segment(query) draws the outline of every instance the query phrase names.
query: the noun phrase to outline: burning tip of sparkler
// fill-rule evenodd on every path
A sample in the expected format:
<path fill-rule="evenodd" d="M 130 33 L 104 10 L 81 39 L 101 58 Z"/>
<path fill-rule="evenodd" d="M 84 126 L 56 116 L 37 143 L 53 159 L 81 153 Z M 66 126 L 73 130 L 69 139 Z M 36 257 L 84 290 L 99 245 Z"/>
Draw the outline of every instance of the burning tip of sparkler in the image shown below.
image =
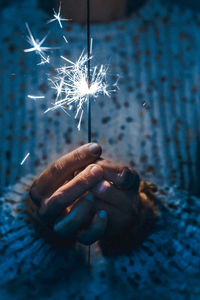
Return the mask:
<path fill-rule="evenodd" d="M 88 86 L 88 68 L 87 63 L 92 57 L 87 57 L 83 51 L 77 61 L 74 62 L 67 58 L 63 56 L 60 57 L 69 64 L 56 69 L 57 74 L 53 78 L 51 77 L 48 78 L 52 88 L 56 90 L 56 95 L 55 102 L 44 113 L 60 108 L 66 113 L 73 108 L 76 110 L 75 119 L 79 119 L 77 128 L 80 130 L 81 121 L 83 116 L 84 111 L 84 107 L 87 102 L 89 97 L 93 97 L 94 100 L 100 95 L 105 95 L 109 97 L 111 93 L 116 91 L 117 83 L 116 81 L 113 85 L 111 90 L 107 80 L 107 72 L 108 68 L 103 65 L 92 67 L 90 70 L 91 74 L 90 83 Z"/>

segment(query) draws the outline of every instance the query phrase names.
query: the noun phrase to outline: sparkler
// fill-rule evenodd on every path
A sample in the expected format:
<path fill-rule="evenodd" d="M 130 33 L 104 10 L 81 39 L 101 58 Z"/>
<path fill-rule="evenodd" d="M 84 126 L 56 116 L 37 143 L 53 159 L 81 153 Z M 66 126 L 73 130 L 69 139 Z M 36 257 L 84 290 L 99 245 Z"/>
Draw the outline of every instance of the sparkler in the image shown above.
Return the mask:
<path fill-rule="evenodd" d="M 91 86 L 90 69 L 90 0 L 87 0 L 87 49 L 88 67 L 87 73 L 88 79 L 87 77 L 88 83 L 88 89 L 89 91 Z M 91 142 L 91 98 L 89 93 L 88 96 L 88 143 Z"/>
<path fill-rule="evenodd" d="M 94 100 L 101 94 L 110 97 L 111 93 L 116 91 L 117 87 L 117 81 L 110 87 L 107 82 L 107 74 L 108 68 L 103 65 L 90 67 L 93 39 L 90 44 L 90 33 L 87 34 L 89 41 L 87 55 L 83 51 L 76 62 L 71 61 L 67 57 L 61 56 L 61 60 L 65 60 L 66 64 L 59 68 L 55 68 L 56 76 L 52 77 L 48 74 L 46 78 L 50 81 L 51 88 L 56 90 L 56 96 L 55 100 L 49 108 L 44 113 L 60 108 L 67 114 L 70 115 L 68 111 L 75 110 L 75 119 L 78 119 L 78 130 L 80 130 L 84 109 L 84 104 L 87 104 L 88 110 L 88 142 L 91 142 L 91 96 Z M 58 49 L 45 46 L 44 48 L 42 45 L 46 38 L 46 36 L 40 41 L 34 38 L 28 24 L 26 23 L 29 35 L 28 40 L 32 47 L 23 51 L 26 52 L 34 52 L 40 56 L 42 60 L 39 65 L 50 62 L 49 56 L 45 57 L 45 52 L 51 49 Z M 34 100 L 46 98 L 44 96 L 40 96 L 28 95 L 27 97 Z M 64 35 L 63 38 L 67 44 L 67 40 Z"/>
<path fill-rule="evenodd" d="M 75 110 L 75 119 L 78 119 L 78 130 L 80 130 L 81 122 L 83 116 L 85 104 L 87 105 L 88 125 L 88 142 L 91 142 L 91 102 L 92 98 L 95 99 L 100 95 L 105 95 L 110 97 L 111 93 L 117 91 L 117 81 L 110 87 L 107 80 L 107 74 L 108 68 L 103 65 L 91 67 L 93 39 L 90 38 L 90 0 L 87 0 L 87 54 L 85 54 L 83 50 L 78 60 L 74 62 L 64 56 L 60 56 L 61 60 L 66 62 L 60 67 L 55 69 L 56 75 L 54 76 L 47 75 L 48 80 L 52 89 L 56 90 L 56 95 L 55 100 L 45 112 L 45 113 L 59 108 L 63 110 L 66 114 L 70 115 L 69 112 Z M 26 52 L 36 52 L 41 58 L 39 65 L 50 63 L 50 57 L 46 56 L 45 52 L 54 48 L 42 46 L 47 36 L 46 36 L 40 41 L 34 38 L 27 23 L 25 23 L 29 34 L 28 41 L 32 47 L 23 51 Z M 54 12 L 54 18 L 47 23 L 50 23 L 57 20 L 61 28 L 63 27 L 61 21 L 68 21 L 68 19 L 63 19 L 61 16 L 61 6 L 60 4 L 58 13 Z M 33 99 L 39 99 L 46 98 L 43 96 L 38 96 L 28 95 L 28 98 Z M 90 264 L 90 246 L 88 249 L 88 264 Z M 68 44 L 67 38 L 63 35 L 63 40 Z M 23 164 L 29 155 L 28 153 L 21 164 Z"/>
<path fill-rule="evenodd" d="M 70 21 L 70 19 L 65 19 L 61 17 L 61 3 L 59 7 L 58 13 L 57 14 L 53 8 L 54 16 L 53 14 L 54 18 L 53 18 L 46 23 L 51 23 L 55 21 L 59 21 L 58 22 L 60 26 L 60 28 L 63 28 L 62 23 L 60 22 L 65 21 Z"/>
<path fill-rule="evenodd" d="M 117 91 L 117 81 L 110 87 L 107 81 L 107 74 L 108 68 L 103 65 L 91 67 L 90 64 L 92 51 L 93 39 L 90 39 L 90 15 L 89 0 L 87 0 L 87 55 L 82 52 L 76 63 L 63 56 L 60 58 L 68 64 L 63 65 L 59 68 L 55 68 L 56 76 L 52 77 L 47 74 L 47 79 L 49 80 L 51 88 L 56 90 L 56 96 L 55 100 L 49 108 L 44 112 L 46 113 L 52 110 L 61 108 L 66 114 L 70 115 L 69 111 L 75 110 L 75 119 L 78 119 L 78 130 L 80 130 L 85 104 L 87 104 L 88 112 L 88 142 L 91 142 L 91 98 L 96 99 L 100 94 L 110 97 L 111 93 Z M 47 51 L 53 49 L 59 49 L 46 46 L 42 46 L 47 37 L 47 35 L 40 41 L 34 38 L 27 22 L 26 25 L 29 35 L 27 40 L 32 47 L 23 51 L 26 52 L 34 52 L 41 57 L 41 61 L 38 65 L 50 63 L 50 57 L 45 55 Z M 28 95 L 28 98 L 35 100 L 45 98 L 45 96 L 40 96 Z M 63 34 L 63 38 L 67 44 L 68 43 L 67 39 Z M 60 16 L 61 5 L 58 14 Z"/>
<path fill-rule="evenodd" d="M 90 47 L 90 0 L 87 0 L 87 49 L 88 67 L 88 85 L 88 89 L 89 91 L 91 86 L 90 69 L 90 54 L 91 56 L 90 48 L 91 50 L 92 48 L 92 42 L 91 44 L 91 48 Z M 91 99 L 89 94 L 88 96 L 88 143 L 92 142 L 91 141 Z M 91 249 L 89 245 L 88 250 L 88 265 L 90 265 L 90 263 Z"/>
<path fill-rule="evenodd" d="M 91 96 L 95 99 L 101 94 L 109 97 L 112 92 L 116 90 L 113 86 L 111 89 L 107 83 L 107 69 L 103 64 L 99 68 L 96 66 L 90 70 L 91 74 L 90 85 L 88 85 L 88 61 L 92 59 L 86 55 L 85 56 L 83 51 L 79 58 L 75 63 L 63 56 L 60 57 L 68 63 L 67 67 L 66 65 L 56 69 L 56 76 L 47 78 L 51 82 L 51 87 L 56 90 L 56 98 L 54 103 L 44 113 L 60 108 L 64 109 L 65 111 L 75 109 L 75 119 L 79 119 L 77 128 L 80 130 L 81 120 L 83 115 L 84 109 L 84 104 L 88 104 L 88 100 Z M 88 127 L 88 141 L 92 140 L 91 139 L 91 121 Z"/>

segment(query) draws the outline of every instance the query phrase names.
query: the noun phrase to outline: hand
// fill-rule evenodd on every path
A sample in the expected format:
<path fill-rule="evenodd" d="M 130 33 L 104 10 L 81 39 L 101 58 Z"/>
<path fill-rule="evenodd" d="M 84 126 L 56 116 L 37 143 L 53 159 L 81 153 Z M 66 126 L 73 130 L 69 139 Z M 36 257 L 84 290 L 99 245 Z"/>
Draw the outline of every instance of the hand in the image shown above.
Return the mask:
<path fill-rule="evenodd" d="M 101 153 L 101 147 L 97 144 L 92 143 L 83 146 L 63 156 L 57 160 L 50 166 L 42 172 L 38 178 L 34 182 L 30 190 L 30 197 L 32 201 L 29 201 L 28 206 L 31 207 L 31 215 L 36 221 L 40 223 L 40 231 L 42 227 L 45 230 L 44 235 L 48 234 L 48 237 L 54 240 L 55 236 L 53 230 L 53 226 L 57 218 L 59 218 L 67 213 L 71 204 L 75 202 L 78 198 L 82 197 L 80 202 L 79 200 L 80 207 L 80 211 L 85 213 L 79 214 L 80 225 L 89 220 L 92 206 L 92 201 L 88 201 L 83 198 L 87 191 L 100 181 L 102 178 L 103 170 L 99 167 L 91 163 L 95 162 L 100 157 Z M 74 173 L 83 168 L 85 168 L 81 173 L 74 177 Z M 76 229 L 72 228 L 71 233 Z"/>
<path fill-rule="evenodd" d="M 89 244 L 104 237 L 108 238 L 122 234 L 134 221 L 134 216 L 136 212 L 138 199 L 137 194 L 139 183 L 139 178 L 137 174 L 125 167 L 117 165 L 105 160 L 99 158 L 101 154 L 101 149 L 99 145 L 95 144 L 89 144 L 81 147 L 62 157 L 45 170 L 42 173 L 35 181 L 32 186 L 30 192 L 31 198 L 38 207 L 37 212 L 40 220 L 50 229 L 51 233 L 66 239 L 73 238 L 85 244 Z M 55 223 L 58 218 L 62 221 Z"/>

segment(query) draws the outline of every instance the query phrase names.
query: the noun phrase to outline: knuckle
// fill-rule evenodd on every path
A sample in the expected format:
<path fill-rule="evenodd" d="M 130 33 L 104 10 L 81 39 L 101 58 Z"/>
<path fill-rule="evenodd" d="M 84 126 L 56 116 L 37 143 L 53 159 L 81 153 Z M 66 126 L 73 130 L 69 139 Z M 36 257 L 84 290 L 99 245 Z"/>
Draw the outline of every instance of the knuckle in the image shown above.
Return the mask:
<path fill-rule="evenodd" d="M 87 174 L 80 174 L 82 175 L 78 175 L 78 179 L 77 183 L 81 189 L 86 189 L 88 187 L 90 180 L 89 182 L 89 178 Z"/>
<path fill-rule="evenodd" d="M 86 169 L 77 175 L 78 183 L 84 188 L 85 186 L 85 188 L 92 184 L 92 181 L 94 184 L 95 178 L 91 172 L 91 170 L 95 167 L 99 168 L 100 167 L 96 164 L 90 164 Z"/>
<path fill-rule="evenodd" d="M 81 161 L 83 158 L 82 151 L 80 149 L 76 149 L 75 151 L 74 149 L 73 157 L 75 161 Z"/>
<path fill-rule="evenodd" d="M 62 164 L 61 160 L 57 160 L 52 164 L 51 168 L 51 172 L 53 176 L 56 176 L 60 174 L 63 168 L 63 164 Z"/>

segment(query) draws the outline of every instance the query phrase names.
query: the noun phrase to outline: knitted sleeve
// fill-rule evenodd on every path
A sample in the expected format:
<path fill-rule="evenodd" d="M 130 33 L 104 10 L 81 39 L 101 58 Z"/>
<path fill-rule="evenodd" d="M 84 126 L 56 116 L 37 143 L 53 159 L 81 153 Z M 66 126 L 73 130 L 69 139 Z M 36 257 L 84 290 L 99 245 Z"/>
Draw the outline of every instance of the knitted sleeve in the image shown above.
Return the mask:
<path fill-rule="evenodd" d="M 73 262 L 72 255 L 74 259 L 77 252 L 75 248 L 65 249 L 57 248 L 56 250 L 51 244 L 46 242 L 35 230 L 33 225 L 29 222 L 26 210 L 25 200 L 27 196 L 28 190 L 31 184 L 33 176 L 30 175 L 20 180 L 17 184 L 9 187 L 4 195 L 0 199 L 0 271 L 1 285 L 11 280 L 19 278 L 20 279 L 33 279 L 40 275 L 49 276 L 62 266 L 67 271 Z M 46 272 L 48 268 L 48 273 Z"/>

